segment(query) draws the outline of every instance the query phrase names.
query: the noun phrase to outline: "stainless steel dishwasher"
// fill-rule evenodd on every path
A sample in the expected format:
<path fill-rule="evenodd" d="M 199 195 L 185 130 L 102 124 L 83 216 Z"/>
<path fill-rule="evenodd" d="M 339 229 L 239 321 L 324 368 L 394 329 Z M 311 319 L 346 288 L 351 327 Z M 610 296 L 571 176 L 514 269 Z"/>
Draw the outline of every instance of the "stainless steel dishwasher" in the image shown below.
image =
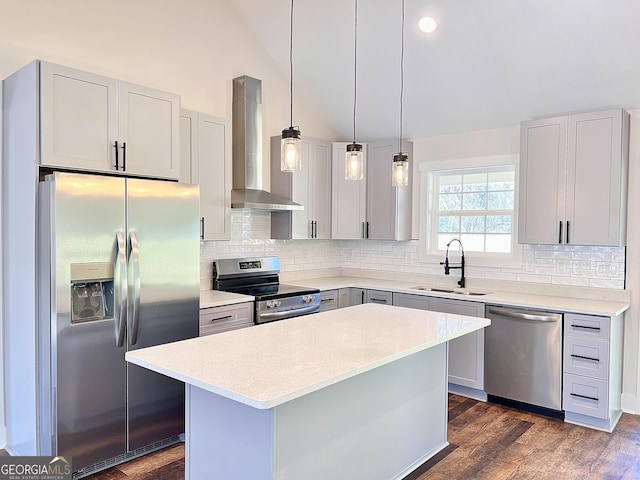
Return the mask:
<path fill-rule="evenodd" d="M 535 310 L 509 308 L 487 305 L 485 317 L 491 319 L 491 325 L 485 329 L 485 390 L 490 398 L 506 399 L 560 412 L 562 407 L 562 314 Z"/>

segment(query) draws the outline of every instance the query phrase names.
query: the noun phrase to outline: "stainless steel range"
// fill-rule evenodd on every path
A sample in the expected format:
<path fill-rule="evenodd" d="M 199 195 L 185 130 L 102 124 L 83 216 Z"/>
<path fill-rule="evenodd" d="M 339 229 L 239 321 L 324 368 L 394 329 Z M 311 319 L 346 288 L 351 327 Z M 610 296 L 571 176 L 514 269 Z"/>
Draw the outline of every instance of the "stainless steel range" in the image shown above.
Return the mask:
<path fill-rule="evenodd" d="M 219 259 L 213 262 L 213 289 L 218 290 L 254 296 L 255 300 L 255 309 L 254 322 L 258 324 L 320 312 L 320 294 L 318 289 L 288 285 L 279 283 L 280 263 L 278 257 L 263 257 L 260 258 Z"/>

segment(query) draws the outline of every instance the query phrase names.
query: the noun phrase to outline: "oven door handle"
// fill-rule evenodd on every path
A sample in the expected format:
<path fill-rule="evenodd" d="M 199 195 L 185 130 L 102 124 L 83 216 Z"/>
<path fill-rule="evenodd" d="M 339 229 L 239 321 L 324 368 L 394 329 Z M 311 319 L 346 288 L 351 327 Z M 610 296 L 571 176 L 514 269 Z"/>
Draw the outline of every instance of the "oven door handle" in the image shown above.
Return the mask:
<path fill-rule="evenodd" d="M 297 309 L 289 310 L 278 312 L 273 312 L 259 313 L 260 320 L 279 320 L 289 318 L 316 311 L 319 311 L 319 304 L 315 304 L 306 307 Z"/>

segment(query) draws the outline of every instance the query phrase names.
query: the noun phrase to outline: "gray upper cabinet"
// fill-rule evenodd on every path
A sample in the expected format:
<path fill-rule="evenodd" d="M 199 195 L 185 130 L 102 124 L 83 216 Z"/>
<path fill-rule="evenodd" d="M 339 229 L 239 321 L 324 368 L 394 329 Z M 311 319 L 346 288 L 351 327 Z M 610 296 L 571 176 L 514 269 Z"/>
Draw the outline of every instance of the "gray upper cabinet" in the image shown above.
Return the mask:
<path fill-rule="evenodd" d="M 521 129 L 520 181 L 518 241 L 522 243 L 543 244 L 564 244 L 610 246 L 622 246 L 626 244 L 626 217 L 629 129 L 629 114 L 620 109 L 522 122 Z"/>
<path fill-rule="evenodd" d="M 331 142 L 306 137 L 302 137 L 301 148 L 302 171 L 293 173 L 280 171 L 280 136 L 271 137 L 271 193 L 289 199 L 304 206 L 304 210 L 271 212 L 271 237 L 277 239 L 331 239 Z"/>
<path fill-rule="evenodd" d="M 179 119 L 180 99 L 177 95 L 50 63 L 36 61 L 39 66 L 41 147 L 40 165 L 93 171 L 120 172 L 160 178 L 179 179 Z"/>
<path fill-rule="evenodd" d="M 366 180 L 367 188 L 366 226 L 365 230 L 366 238 L 378 240 L 395 240 L 400 241 L 411 240 L 412 204 L 412 178 L 407 187 L 393 187 L 392 182 L 392 163 L 394 154 L 398 152 L 398 140 L 389 140 L 368 143 Z M 402 141 L 402 151 L 408 154 L 409 162 L 413 162 L 413 143 L 408 141 Z"/>
<path fill-rule="evenodd" d="M 360 239 L 365 238 L 366 206 L 366 186 L 367 164 L 367 145 L 362 145 L 365 159 L 364 166 L 364 180 L 345 180 L 346 147 L 348 142 L 334 142 L 332 148 L 332 233 L 332 239 Z"/>
<path fill-rule="evenodd" d="M 346 147 L 348 142 L 333 143 L 333 205 L 332 238 L 343 239 L 411 240 L 412 180 L 407 187 L 393 187 L 392 182 L 392 161 L 398 147 L 397 140 L 385 140 L 366 143 L 363 148 L 365 158 L 364 179 L 360 181 L 344 180 Z M 410 163 L 413 159 L 413 143 L 408 141 L 403 141 L 403 152 L 408 153 Z"/>
<path fill-rule="evenodd" d="M 231 226 L 230 196 L 231 188 L 231 128 L 228 120 L 201 113 L 182 109 L 181 114 L 181 172 L 180 181 L 200 185 L 201 240 L 230 240 Z"/>

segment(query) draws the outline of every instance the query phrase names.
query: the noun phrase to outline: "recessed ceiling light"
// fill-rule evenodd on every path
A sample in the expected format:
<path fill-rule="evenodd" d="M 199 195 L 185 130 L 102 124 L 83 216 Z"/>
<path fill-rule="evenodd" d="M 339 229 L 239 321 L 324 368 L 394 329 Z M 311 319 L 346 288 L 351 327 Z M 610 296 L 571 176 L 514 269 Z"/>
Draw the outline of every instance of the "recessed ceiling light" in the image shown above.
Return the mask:
<path fill-rule="evenodd" d="M 437 23 L 435 19 L 431 17 L 427 16 L 425 16 L 420 19 L 418 23 L 420 30 L 426 33 L 430 33 L 434 32 L 437 28 Z"/>

